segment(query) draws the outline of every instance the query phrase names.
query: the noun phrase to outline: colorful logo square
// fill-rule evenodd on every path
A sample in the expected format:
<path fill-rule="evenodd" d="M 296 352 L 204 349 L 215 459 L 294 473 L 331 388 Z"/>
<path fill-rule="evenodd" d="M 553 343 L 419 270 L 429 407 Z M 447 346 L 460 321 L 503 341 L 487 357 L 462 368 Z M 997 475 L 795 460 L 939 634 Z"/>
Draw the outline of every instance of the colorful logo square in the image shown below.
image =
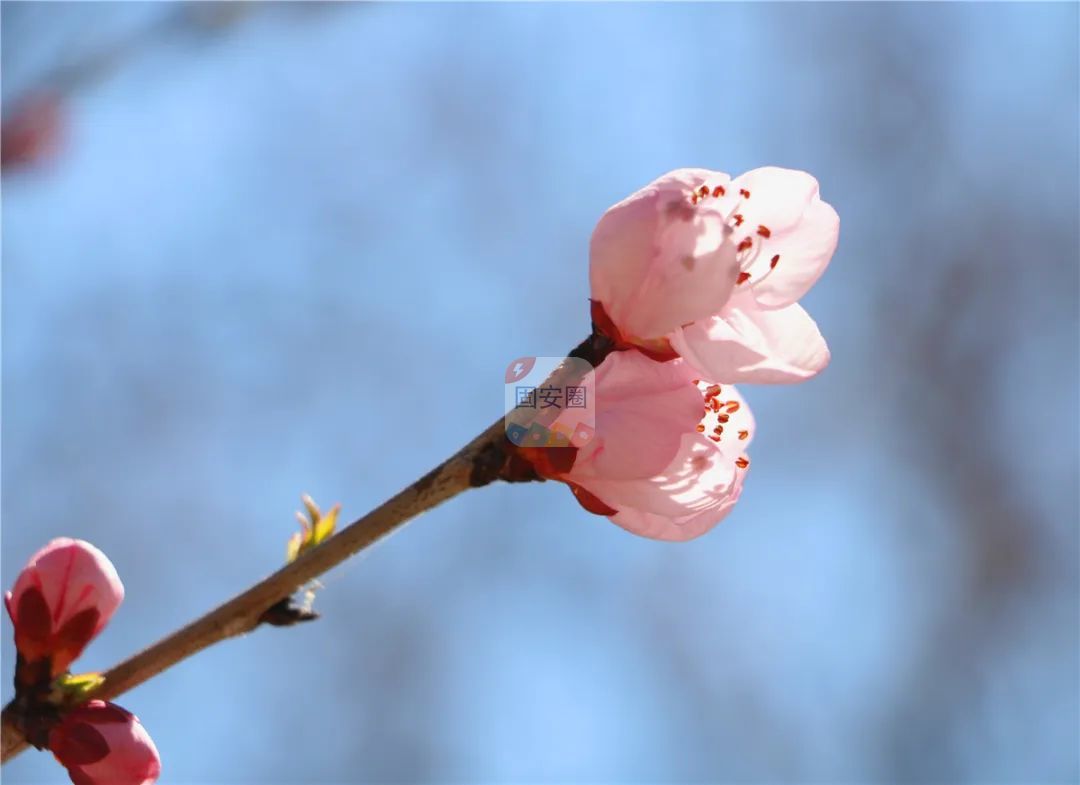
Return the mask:
<path fill-rule="evenodd" d="M 595 435 L 595 429 L 583 422 L 576 426 L 570 440 L 572 445 L 579 448 L 584 446 L 592 441 Z"/>
<path fill-rule="evenodd" d="M 506 427 L 506 433 L 507 437 L 511 443 L 517 446 L 525 446 L 526 437 L 529 429 L 519 424 L 511 424 Z"/>
<path fill-rule="evenodd" d="M 572 427 L 560 422 L 556 422 L 550 429 L 550 434 L 547 447 L 565 447 L 570 445 L 570 441 L 573 431 Z"/>
<path fill-rule="evenodd" d="M 528 430 L 524 438 L 526 447 L 546 447 L 550 436 L 550 432 L 548 428 L 538 423 L 533 423 Z"/>

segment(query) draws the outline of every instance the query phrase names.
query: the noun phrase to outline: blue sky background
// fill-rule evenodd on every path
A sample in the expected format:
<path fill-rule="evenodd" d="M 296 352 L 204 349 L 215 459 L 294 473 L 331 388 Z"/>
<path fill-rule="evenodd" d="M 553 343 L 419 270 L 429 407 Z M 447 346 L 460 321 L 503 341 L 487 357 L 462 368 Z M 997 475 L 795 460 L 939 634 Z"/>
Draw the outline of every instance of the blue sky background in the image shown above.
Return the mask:
<path fill-rule="evenodd" d="M 503 368 L 518 356 L 564 353 L 588 332 L 587 240 L 603 209 L 668 169 L 697 165 L 737 173 L 766 163 L 810 170 L 842 217 L 841 244 L 828 273 L 804 301 L 832 345 L 832 366 L 801 387 L 744 387 L 759 422 L 748 486 L 735 512 L 707 537 L 682 545 L 641 540 L 580 509 L 563 486 L 491 486 L 455 499 L 324 578 L 319 622 L 292 630 L 265 629 L 206 651 L 121 698 L 147 725 L 164 756 L 163 784 L 410 781 L 803 782 L 1076 782 L 1078 766 L 1078 541 L 1077 4 L 582 5 L 216 5 L 3 4 L 3 113 L 44 89 L 62 95 L 63 143 L 52 159 L 3 171 L 3 584 L 52 536 L 90 539 L 115 560 L 129 597 L 77 666 L 101 670 L 206 611 L 280 565 L 302 491 L 354 519 L 441 461 L 501 413 Z M 4 768 L 5 782 L 67 782 L 49 755 L 28 752 Z M 6 682 L 13 651 L 7 618 L 1 628 Z"/>

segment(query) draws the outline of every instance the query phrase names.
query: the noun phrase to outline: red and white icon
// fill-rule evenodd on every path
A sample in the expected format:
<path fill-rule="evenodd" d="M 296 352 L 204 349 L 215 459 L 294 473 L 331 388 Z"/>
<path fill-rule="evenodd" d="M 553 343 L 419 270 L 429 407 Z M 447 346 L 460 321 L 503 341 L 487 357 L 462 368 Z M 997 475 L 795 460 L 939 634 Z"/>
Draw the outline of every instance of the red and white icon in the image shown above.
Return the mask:
<path fill-rule="evenodd" d="M 578 423 L 570 439 L 572 445 L 579 448 L 589 443 L 593 438 L 595 434 L 595 429 L 584 423 Z"/>
<path fill-rule="evenodd" d="M 536 357 L 522 357 L 510 363 L 507 367 L 505 374 L 505 383 L 510 384 L 519 381 L 528 375 L 535 365 Z"/>

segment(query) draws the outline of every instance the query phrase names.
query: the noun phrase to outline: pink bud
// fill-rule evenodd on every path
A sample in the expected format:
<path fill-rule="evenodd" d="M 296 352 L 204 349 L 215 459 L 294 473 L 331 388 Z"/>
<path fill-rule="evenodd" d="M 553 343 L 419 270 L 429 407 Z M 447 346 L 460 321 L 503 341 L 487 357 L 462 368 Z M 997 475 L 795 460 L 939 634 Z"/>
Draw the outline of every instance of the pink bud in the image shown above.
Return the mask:
<path fill-rule="evenodd" d="M 19 575 L 11 591 L 5 595 L 5 604 L 14 624 L 16 649 L 28 663 L 51 657 L 51 674 L 55 676 L 66 671 L 71 663 L 106 624 L 123 599 L 124 590 L 115 568 L 101 551 L 84 541 L 58 537 L 34 555 Z"/>
<path fill-rule="evenodd" d="M 159 754 L 150 736 L 135 716 L 117 705 L 98 700 L 94 700 L 71 711 L 50 731 L 48 747 L 67 770 L 74 785 L 149 785 L 157 780 L 161 769 Z"/>

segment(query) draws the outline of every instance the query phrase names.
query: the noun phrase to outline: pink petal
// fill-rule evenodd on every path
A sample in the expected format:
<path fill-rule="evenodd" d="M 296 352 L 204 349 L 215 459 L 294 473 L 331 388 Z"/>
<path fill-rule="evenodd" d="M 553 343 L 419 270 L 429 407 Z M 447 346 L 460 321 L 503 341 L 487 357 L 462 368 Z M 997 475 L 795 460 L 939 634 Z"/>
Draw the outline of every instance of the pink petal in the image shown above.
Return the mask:
<path fill-rule="evenodd" d="M 742 485 L 741 481 L 727 497 L 699 513 L 681 517 L 672 518 L 639 510 L 629 509 L 611 517 L 611 520 L 630 533 L 656 540 L 679 542 L 691 540 L 704 534 L 720 523 L 734 507 L 740 497 Z"/>
<path fill-rule="evenodd" d="M 35 662 L 51 655 L 55 648 L 52 639 L 52 623 L 50 610 L 44 599 L 42 592 L 35 586 L 31 586 L 20 593 L 17 607 L 13 619 L 15 644 L 18 651 L 27 662 Z"/>
<path fill-rule="evenodd" d="M 136 716 L 114 704 L 94 700 L 71 711 L 50 732 L 49 747 L 61 764 L 68 768 L 72 781 L 78 785 L 149 785 L 157 780 L 161 771 L 160 757 L 152 740 Z"/>
<path fill-rule="evenodd" d="M 839 229 L 839 218 L 835 210 L 820 199 L 817 180 L 805 172 L 765 166 L 744 174 L 732 182 L 732 189 L 741 189 L 752 194 L 743 200 L 738 209 L 744 219 L 734 238 L 737 243 L 745 236 L 754 242 L 754 261 L 750 269 L 750 282 L 755 296 L 764 308 L 778 308 L 794 303 L 804 295 L 824 272 L 837 246 Z"/>
<path fill-rule="evenodd" d="M 632 533 L 655 539 L 679 541 L 691 539 L 704 533 L 721 521 L 738 500 L 746 470 L 737 465 L 731 451 L 723 448 L 698 433 L 684 435 L 678 456 L 661 474 L 649 479 L 622 481 L 595 480 L 583 483 L 584 487 L 599 500 L 618 511 L 610 520 Z"/>
<path fill-rule="evenodd" d="M 634 350 L 611 353 L 597 369 L 594 378 L 595 391 L 589 391 L 593 396 L 597 431 L 591 442 L 579 451 L 570 474 L 570 479 L 600 477 L 619 480 L 651 476 L 668 464 L 678 451 L 682 434 L 692 431 L 701 416 L 702 394 L 690 383 L 686 365 L 679 360 L 662 363 L 650 359 Z"/>
<path fill-rule="evenodd" d="M 706 376 L 731 382 L 772 384 L 801 382 L 811 378 L 827 366 L 831 357 L 826 343 L 814 321 L 800 305 L 794 304 L 778 310 L 763 310 L 748 296 L 742 296 L 720 315 L 677 331 L 670 339 L 672 347 L 690 364 Z"/>
<path fill-rule="evenodd" d="M 751 170 L 734 179 L 731 192 L 740 192 L 744 198 L 740 205 L 740 212 L 745 215 L 748 225 L 766 221 L 770 229 L 777 232 L 791 231 L 799 225 L 805 210 L 811 201 L 818 198 L 819 185 L 816 179 L 807 172 L 772 166 L 767 166 Z"/>
<path fill-rule="evenodd" d="M 110 753 L 110 746 L 102 734 L 92 723 L 78 721 L 65 723 L 60 731 L 51 734 L 50 747 L 58 761 L 67 767 L 88 765 L 102 760 Z"/>
<path fill-rule="evenodd" d="M 745 454 L 755 429 L 754 419 L 749 407 L 734 386 L 722 385 L 717 397 L 721 410 L 705 418 L 706 433 L 702 434 L 695 430 L 682 436 L 678 453 L 664 469 L 650 478 L 621 480 L 599 477 L 588 478 L 581 483 L 596 510 L 614 509 L 611 520 L 632 533 L 661 540 L 686 540 L 699 536 L 722 520 L 738 500 L 749 463 Z M 722 435 L 710 439 L 719 421 L 723 425 Z M 711 386 L 704 381 L 702 389 Z"/>
<path fill-rule="evenodd" d="M 596 225 L 590 245 L 590 277 L 593 299 L 601 302 L 610 318 L 624 335 L 640 340 L 660 339 L 678 326 L 719 312 L 731 292 L 738 273 L 735 249 L 725 215 L 716 199 L 695 197 L 696 190 L 704 186 L 709 190 L 729 181 L 726 174 L 696 169 L 684 169 L 668 173 L 608 210 Z"/>

